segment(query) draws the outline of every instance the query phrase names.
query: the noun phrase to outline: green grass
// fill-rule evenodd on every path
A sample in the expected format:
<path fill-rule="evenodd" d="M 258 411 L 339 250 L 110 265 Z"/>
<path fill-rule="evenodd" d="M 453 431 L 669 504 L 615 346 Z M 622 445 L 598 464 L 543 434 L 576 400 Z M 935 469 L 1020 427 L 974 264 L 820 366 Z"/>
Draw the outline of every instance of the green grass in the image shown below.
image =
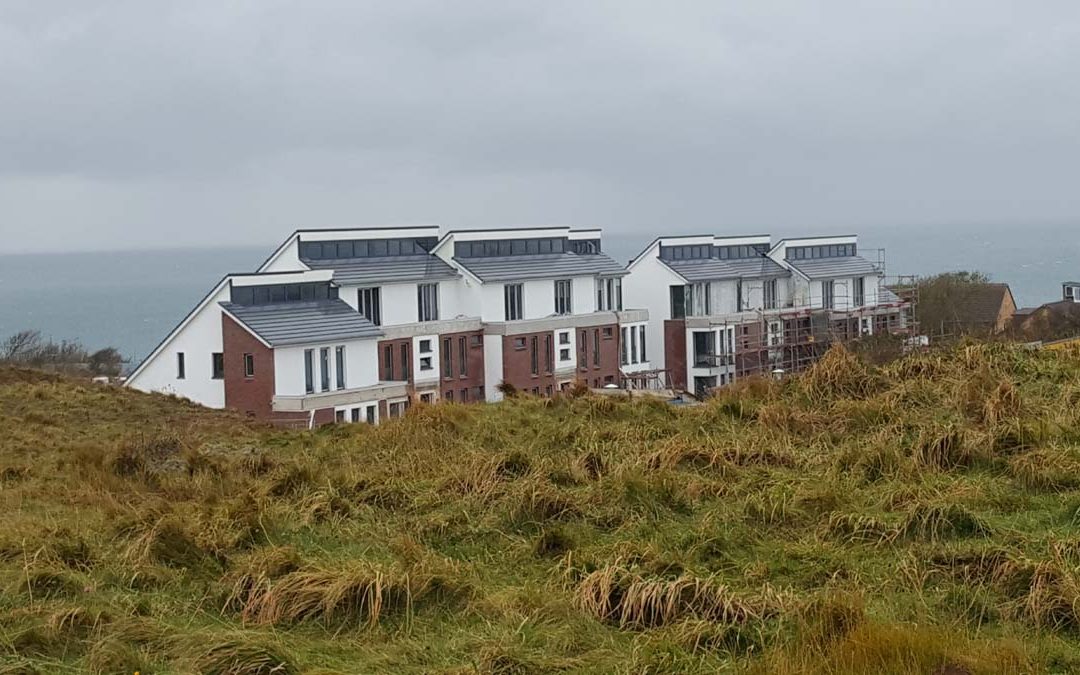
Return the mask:
<path fill-rule="evenodd" d="M 580 395 L 549 401 L 523 397 L 496 405 L 415 407 L 404 420 L 303 432 L 274 430 L 173 399 L 9 369 L 0 376 L 0 672 L 330 673 L 383 672 L 510 673 L 552 672 L 927 673 L 1075 672 L 1080 666 L 1080 355 L 971 344 L 874 368 L 836 350 L 805 376 L 782 383 L 747 381 L 702 406 L 675 409 L 661 402 Z"/>

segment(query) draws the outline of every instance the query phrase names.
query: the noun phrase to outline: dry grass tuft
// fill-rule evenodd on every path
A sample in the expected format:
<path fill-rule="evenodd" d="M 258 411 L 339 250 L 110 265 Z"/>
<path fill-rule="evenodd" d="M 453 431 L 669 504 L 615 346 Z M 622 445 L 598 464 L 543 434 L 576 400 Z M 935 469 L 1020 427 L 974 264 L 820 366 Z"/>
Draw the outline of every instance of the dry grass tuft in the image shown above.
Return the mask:
<path fill-rule="evenodd" d="M 1029 451 L 1011 458 L 1008 463 L 1009 473 L 1023 486 L 1032 490 L 1060 491 L 1073 489 L 1080 485 L 1080 462 L 1070 453 L 1060 449 L 1050 448 Z"/>
<path fill-rule="evenodd" d="M 192 661 L 193 670 L 204 675 L 298 675 L 301 671 L 293 662 L 291 658 L 278 648 L 261 642 L 254 642 L 242 636 L 229 639 L 220 639 L 200 651 Z"/>
<path fill-rule="evenodd" d="M 668 625 L 687 618 L 694 618 L 722 624 L 740 624 L 763 621 L 777 615 L 785 604 L 785 596 L 771 589 L 765 589 L 757 595 L 740 595 L 716 581 L 684 575 L 672 580 L 644 578 L 615 563 L 584 576 L 577 589 L 578 607 L 598 620 L 616 625 L 623 629 L 641 629 Z"/>
<path fill-rule="evenodd" d="M 865 398 L 878 391 L 882 383 L 878 374 L 857 356 L 849 351 L 841 343 L 834 343 L 824 356 L 808 369 L 798 381 L 800 386 L 813 400 L 832 400 L 842 398 Z"/>
<path fill-rule="evenodd" d="M 965 445 L 963 431 L 955 426 L 949 426 L 941 429 L 923 430 L 912 449 L 912 457 L 916 464 L 923 467 L 945 470 L 968 466 L 973 462 L 973 455 Z"/>

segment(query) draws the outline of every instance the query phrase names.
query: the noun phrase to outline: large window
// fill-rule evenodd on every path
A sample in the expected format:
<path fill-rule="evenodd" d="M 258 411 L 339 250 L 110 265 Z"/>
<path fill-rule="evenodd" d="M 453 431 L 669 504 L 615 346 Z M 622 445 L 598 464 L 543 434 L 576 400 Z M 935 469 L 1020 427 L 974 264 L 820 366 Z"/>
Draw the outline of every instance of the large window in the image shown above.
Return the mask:
<path fill-rule="evenodd" d="M 401 380 L 408 380 L 410 371 L 410 348 L 408 343 L 402 343 L 400 346 Z"/>
<path fill-rule="evenodd" d="M 346 389 L 346 350 L 344 346 L 337 346 L 335 349 L 336 389 Z"/>
<path fill-rule="evenodd" d="M 324 392 L 330 390 L 330 351 L 328 347 L 322 347 L 319 355 L 320 363 L 320 390 Z"/>
<path fill-rule="evenodd" d="M 695 282 L 689 289 L 690 293 L 689 300 L 689 308 L 688 315 L 693 316 L 707 316 L 711 314 L 711 284 L 708 282 Z"/>
<path fill-rule="evenodd" d="M 629 335 L 630 327 L 623 327 L 621 330 L 620 361 L 621 365 L 625 366 L 629 364 Z"/>
<path fill-rule="evenodd" d="M 502 257 L 562 253 L 567 250 L 567 238 L 528 238 L 526 239 L 510 239 L 455 242 L 455 258 Z"/>
<path fill-rule="evenodd" d="M 686 317 L 687 313 L 687 287 L 682 285 L 674 285 L 670 287 L 670 313 L 672 319 L 682 319 Z"/>
<path fill-rule="evenodd" d="M 554 354 L 552 339 L 552 334 L 547 334 L 544 338 L 544 348 L 545 368 L 545 372 L 549 373 L 553 372 L 554 368 L 553 366 Z"/>
<path fill-rule="evenodd" d="M 637 331 L 632 329 L 629 331 L 630 337 L 630 349 L 631 363 L 638 364 L 637 341 Z"/>
<path fill-rule="evenodd" d="M 715 364 L 716 346 L 716 334 L 712 331 L 698 331 L 693 333 L 693 347 L 694 345 L 693 361 L 694 367 L 710 367 Z"/>
<path fill-rule="evenodd" d="M 224 362 L 223 353 L 212 353 L 212 379 L 224 379 Z"/>
<path fill-rule="evenodd" d="M 466 337 L 458 337 L 459 376 L 466 377 L 468 373 L 467 342 Z"/>
<path fill-rule="evenodd" d="M 861 307 L 865 305 L 865 279 L 862 277 L 858 277 L 853 280 L 853 305 L 856 307 Z"/>
<path fill-rule="evenodd" d="M 646 343 L 646 326 L 641 324 L 638 328 L 639 332 L 639 341 L 640 361 L 643 363 L 647 362 Z"/>
<path fill-rule="evenodd" d="M 555 314 L 564 315 L 572 313 L 572 280 L 565 279 L 554 281 L 554 298 Z"/>
<path fill-rule="evenodd" d="M 835 306 L 835 282 L 831 280 L 822 281 L 822 306 L 826 309 L 833 309 Z"/>
<path fill-rule="evenodd" d="M 348 240 L 341 240 L 314 242 L 299 242 L 299 255 L 300 259 L 317 260 L 416 255 L 423 255 L 430 251 L 437 242 L 437 238 L 431 237 Z"/>
<path fill-rule="evenodd" d="M 373 288 L 364 288 L 358 290 L 358 301 L 357 305 L 359 313 L 364 316 L 375 325 L 381 325 L 381 292 L 379 287 Z"/>
<path fill-rule="evenodd" d="M 441 354 L 442 362 L 442 376 L 445 378 L 453 378 L 453 365 L 452 361 L 453 353 L 453 347 L 452 338 L 447 337 L 442 339 L 442 350 Z"/>
<path fill-rule="evenodd" d="M 614 278 L 598 278 L 596 282 L 597 286 L 597 311 L 622 311 L 622 298 L 621 279 L 616 277 Z"/>
<path fill-rule="evenodd" d="M 439 319 L 439 308 L 438 287 L 438 283 L 430 283 L 426 284 L 418 284 L 418 320 L 422 322 L 425 321 L 435 321 Z"/>
<path fill-rule="evenodd" d="M 315 368 L 314 359 L 314 350 L 308 348 L 304 353 L 305 383 L 305 391 L 309 394 L 315 392 L 314 375 Z M 392 380 L 392 376 L 387 378 Z"/>
<path fill-rule="evenodd" d="M 388 344 L 383 347 L 384 364 L 383 362 L 384 372 L 384 379 L 388 381 L 394 380 L 394 370 L 393 361 L 394 359 L 393 346 Z"/>
<path fill-rule="evenodd" d="M 523 318 L 523 284 L 519 283 L 504 285 L 504 312 L 505 320 L 509 321 L 514 320 L 519 320 Z"/>
<path fill-rule="evenodd" d="M 778 308 L 778 279 L 767 279 L 764 284 L 764 309 L 770 310 Z"/>
<path fill-rule="evenodd" d="M 338 298 L 338 288 L 327 282 L 310 282 L 308 283 L 261 285 L 257 286 L 232 286 L 230 293 L 231 301 L 236 304 L 243 305 L 256 305 L 275 304 L 291 302 L 307 302 Z"/>
<path fill-rule="evenodd" d="M 530 358 L 531 374 L 535 376 L 539 374 L 538 338 L 535 336 L 530 337 Z"/>
<path fill-rule="evenodd" d="M 593 363 L 594 367 L 600 367 L 600 362 L 601 352 L 600 329 L 593 329 Z"/>
<path fill-rule="evenodd" d="M 786 248 L 786 258 L 789 260 L 803 260 L 842 257 L 852 257 L 857 255 L 857 248 L 855 244 L 845 244 L 792 247 Z"/>

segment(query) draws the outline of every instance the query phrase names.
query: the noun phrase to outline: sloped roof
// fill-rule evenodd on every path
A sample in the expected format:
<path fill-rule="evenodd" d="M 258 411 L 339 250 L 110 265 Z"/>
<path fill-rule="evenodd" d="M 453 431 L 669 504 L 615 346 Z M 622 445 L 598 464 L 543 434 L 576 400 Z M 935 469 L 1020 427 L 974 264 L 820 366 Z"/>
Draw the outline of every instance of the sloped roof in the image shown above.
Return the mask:
<path fill-rule="evenodd" d="M 986 284 L 973 284 L 964 290 L 963 297 L 957 300 L 955 310 L 957 317 L 961 324 L 970 326 L 993 327 L 997 326 L 1000 319 L 1003 306 L 1012 301 L 1012 295 L 1009 286 L 1003 283 L 988 283 Z M 1015 310 L 1015 302 L 1012 309 Z"/>
<path fill-rule="evenodd" d="M 705 259 L 659 260 L 689 282 L 753 278 L 774 278 L 790 276 L 791 272 L 766 256 L 738 259 L 721 259 L 711 258 Z"/>
<path fill-rule="evenodd" d="M 297 302 L 262 305 L 240 305 L 228 302 L 219 303 L 224 310 L 272 347 L 287 346 L 378 337 L 383 335 L 382 331 L 341 299 Z"/>
<path fill-rule="evenodd" d="M 553 279 L 565 277 L 599 275 L 621 276 L 625 274 L 624 268 L 605 254 L 579 254 L 566 252 L 560 253 L 498 257 L 454 258 L 455 261 L 483 282 L 528 280 L 533 279 Z"/>
<path fill-rule="evenodd" d="M 873 275 L 877 273 L 877 268 L 869 261 L 859 256 L 851 256 L 847 257 L 821 258 L 815 259 L 787 260 L 788 264 L 810 279 L 827 279 Z"/>
<path fill-rule="evenodd" d="M 428 254 L 421 255 L 318 260 L 302 259 L 305 264 L 312 269 L 333 269 L 333 281 L 340 285 L 350 285 L 396 283 L 446 279 L 458 276 L 458 272 L 439 257 Z"/>

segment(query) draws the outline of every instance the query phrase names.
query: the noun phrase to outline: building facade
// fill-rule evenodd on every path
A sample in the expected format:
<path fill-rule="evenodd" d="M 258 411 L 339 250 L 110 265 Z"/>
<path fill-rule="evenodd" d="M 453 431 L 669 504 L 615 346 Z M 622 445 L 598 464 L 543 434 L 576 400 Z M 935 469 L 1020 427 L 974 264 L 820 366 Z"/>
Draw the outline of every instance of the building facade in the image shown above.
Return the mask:
<path fill-rule="evenodd" d="M 253 274 L 228 274 L 133 372 L 127 386 L 183 396 L 209 407 L 237 409 L 255 418 L 301 427 L 331 422 L 370 422 L 401 415 L 413 401 L 498 401 L 510 390 L 548 397 L 578 381 L 594 387 L 622 384 L 624 374 L 648 369 L 645 310 L 624 309 L 621 281 L 626 271 L 602 252 L 600 231 L 563 227 L 447 232 L 425 227 L 301 230 L 291 234 Z"/>
<path fill-rule="evenodd" d="M 859 256 L 856 236 L 785 239 L 773 243 L 768 235 L 728 237 L 696 235 L 658 238 L 629 263 L 623 289 L 651 318 L 645 333 L 652 344 L 663 346 L 654 356 L 653 366 L 664 372 L 671 389 L 690 391 L 699 397 L 745 376 L 798 371 L 810 364 L 830 342 L 904 330 L 904 304 L 883 285 L 883 269 Z"/>

